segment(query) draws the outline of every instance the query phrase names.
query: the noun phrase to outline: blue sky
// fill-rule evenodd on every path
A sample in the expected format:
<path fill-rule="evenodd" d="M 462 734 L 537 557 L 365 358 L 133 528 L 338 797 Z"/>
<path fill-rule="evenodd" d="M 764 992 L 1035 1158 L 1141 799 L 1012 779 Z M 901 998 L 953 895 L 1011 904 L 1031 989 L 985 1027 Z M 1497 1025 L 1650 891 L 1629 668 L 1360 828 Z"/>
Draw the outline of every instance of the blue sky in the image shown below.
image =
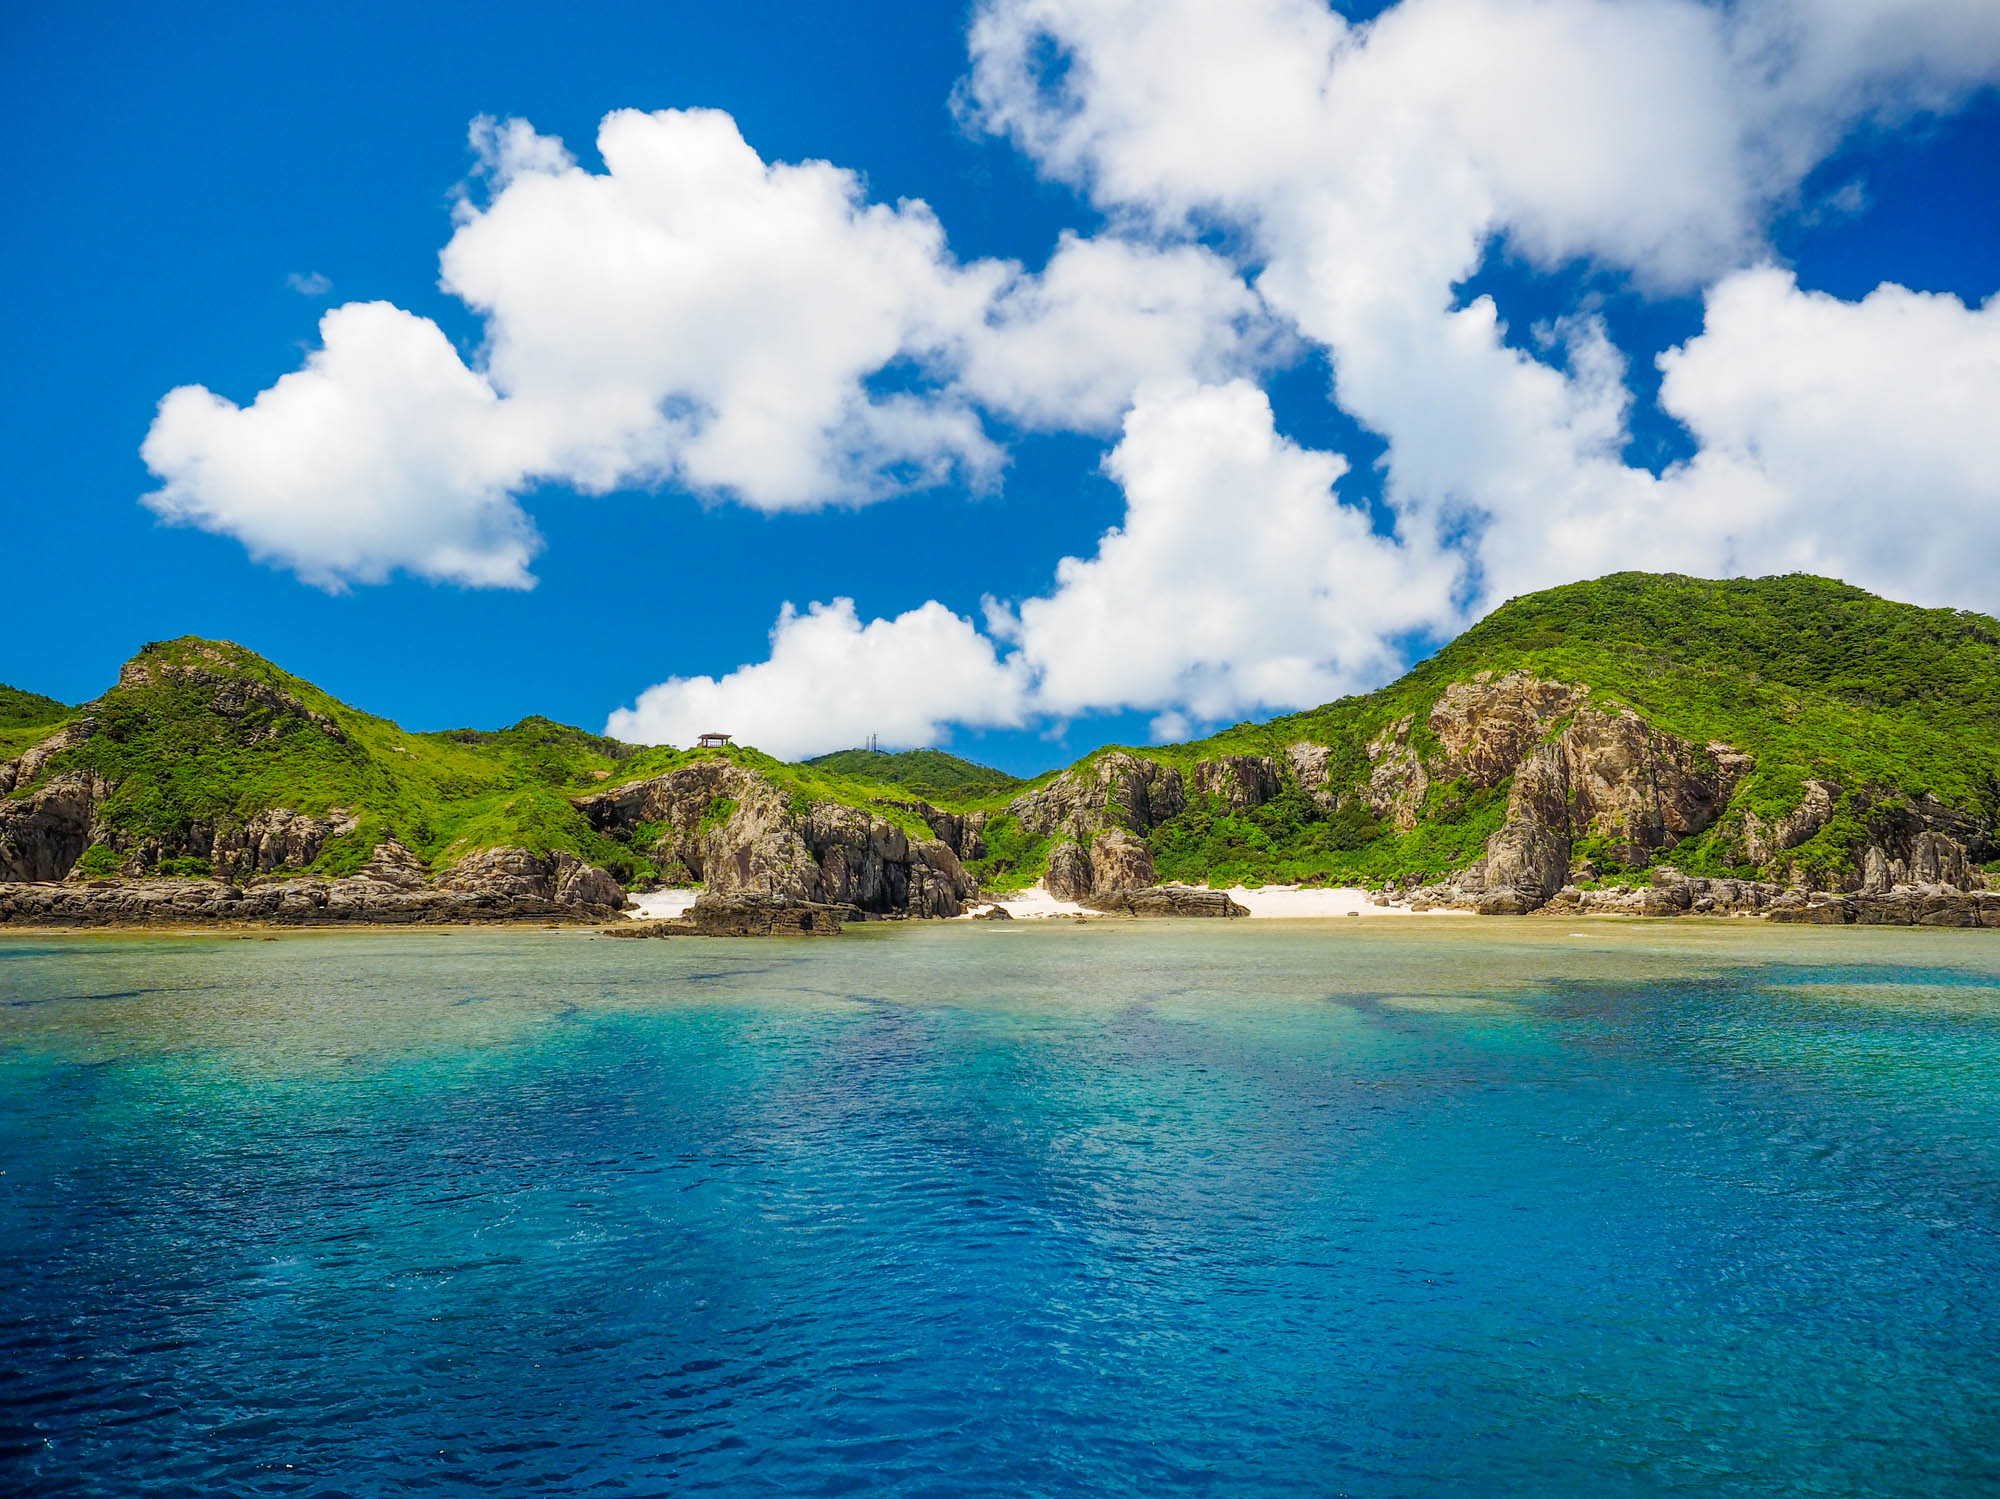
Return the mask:
<path fill-rule="evenodd" d="M 1487 148 L 1491 130 L 1399 82 L 1466 65 L 1509 120 L 1509 87 L 1564 88 L 1527 72 L 1570 43 L 1529 37 L 1502 0 L 1407 0 L 1372 34 L 1335 34 L 1332 86 L 1238 142 L 1231 79 L 1160 62 L 1212 55 L 1218 23 L 1275 99 L 1299 24 L 1320 36 L 1305 0 L 1135 10 L 1070 1 L 990 7 L 983 45 L 952 5 L 481 7 L 206 7 L 198 29 L 150 8 L 7 13 L 8 217 L 4 515 L 18 625 L 0 645 L 0 681 L 81 701 L 144 641 L 188 632 L 237 639 L 349 700 L 419 728 L 501 724 L 536 711 L 596 728 L 654 684 L 716 678 L 654 696 L 622 731 L 671 738 L 703 712 L 802 753 L 879 732 L 1031 771 L 1094 747 L 1273 711 L 1374 682 L 1508 593 L 1622 565 L 1755 573 L 1809 565 L 1901 597 L 1994 610 L 2000 495 L 1989 459 L 2000 410 L 1987 298 L 2000 286 L 2000 27 L 1947 0 L 1857 0 L 1820 34 L 1788 37 L 1789 79 L 1706 156 L 1660 125 L 1699 118 L 1706 42 L 1669 67 L 1641 29 L 1610 63 L 1643 70 L 1636 103 L 1588 101 L 1609 162 L 1553 167 L 1541 136 Z M 527 120 L 601 183 L 597 122 L 613 110 L 722 110 L 763 163 L 832 162 L 876 205 L 921 198 L 943 234 L 943 280 L 1003 260 L 1033 282 L 1065 232 L 1158 262 L 1199 250 L 1206 301 L 1172 314 L 1211 351 L 1184 369 L 1152 369 L 1140 334 L 1093 388 L 1122 379 L 1116 415 L 1063 426 L 1060 364 L 1106 345 L 1020 313 L 1005 379 L 900 355 L 866 375 L 861 400 L 914 391 L 928 409 L 967 417 L 1005 468 L 968 485 L 965 438 L 955 480 L 881 498 L 744 491 L 640 462 L 579 493 L 576 462 L 539 457 L 500 482 L 539 534 L 531 588 L 474 586 L 392 563 L 385 578 L 301 579 L 316 564 L 252 559 L 238 515 L 295 504 L 282 462 L 212 496 L 232 435 L 190 434 L 178 477 L 209 526 L 166 524 L 139 500 L 163 485 L 139 454 L 167 391 L 196 384 L 243 408 L 301 364 L 329 307 L 377 300 L 436 324 L 478 379 L 491 323 L 438 285 L 475 116 Z M 1357 187 L 1369 152 L 1413 182 L 1460 157 L 1412 154 L 1433 112 L 1491 184 L 1449 199 L 1399 187 L 1355 241 L 1310 220 Z M 853 600 L 854 629 L 825 627 L 826 654 L 770 657 L 780 605 Z M 1471 231 L 1478 259 L 1446 287 L 1390 286 L 1433 245 Z M 1306 564 L 1176 541 L 1188 526 L 1299 537 Z M 1190 162 L 1171 129 L 1213 108 L 1215 161 Z M 1481 296 L 1506 326 L 1456 364 L 1434 349 L 1475 333 Z M 1061 71 L 1024 81 L 1006 49 L 1024 36 Z M 1658 354 L 1684 348 L 1673 411 L 1661 409 Z M 1543 399 L 1560 403 L 1549 442 L 1514 442 Z M 1697 5 L 1636 5 L 1681 39 Z M 1116 525 L 1163 539 L 1109 554 L 1098 538 Z M 482 212 L 514 189 L 501 171 L 469 190 Z M 1403 234 L 1413 250 L 1376 268 L 1364 249 Z M 1956 302 L 1869 300 L 1881 282 Z M 982 599 L 1044 602 L 994 625 Z M 1164 68 L 1157 91 L 1112 89 L 1152 65 Z M 1918 41 L 1889 57 L 1868 26 Z M 1074 586 L 1056 581 L 1061 558 L 1087 563 Z"/>

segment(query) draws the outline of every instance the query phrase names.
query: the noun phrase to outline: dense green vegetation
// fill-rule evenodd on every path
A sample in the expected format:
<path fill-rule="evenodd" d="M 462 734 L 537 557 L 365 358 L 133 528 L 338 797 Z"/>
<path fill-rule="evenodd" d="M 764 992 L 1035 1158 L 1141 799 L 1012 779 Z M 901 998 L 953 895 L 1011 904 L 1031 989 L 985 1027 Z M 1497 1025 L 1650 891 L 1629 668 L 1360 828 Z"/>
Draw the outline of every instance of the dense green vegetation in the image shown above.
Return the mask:
<path fill-rule="evenodd" d="M 870 782 L 900 787 L 930 801 L 979 797 L 1016 790 L 1024 784 L 1020 778 L 933 748 L 894 752 L 851 749 L 820 756 L 803 762 L 815 769 Z"/>
<path fill-rule="evenodd" d="M 1038 835 L 1023 827 L 1016 817 L 1002 811 L 990 814 L 982 835 L 987 849 L 986 857 L 967 862 L 967 868 L 983 889 L 998 893 L 1028 888 L 1037 883 L 1045 871 L 1053 839 L 1046 835 Z"/>

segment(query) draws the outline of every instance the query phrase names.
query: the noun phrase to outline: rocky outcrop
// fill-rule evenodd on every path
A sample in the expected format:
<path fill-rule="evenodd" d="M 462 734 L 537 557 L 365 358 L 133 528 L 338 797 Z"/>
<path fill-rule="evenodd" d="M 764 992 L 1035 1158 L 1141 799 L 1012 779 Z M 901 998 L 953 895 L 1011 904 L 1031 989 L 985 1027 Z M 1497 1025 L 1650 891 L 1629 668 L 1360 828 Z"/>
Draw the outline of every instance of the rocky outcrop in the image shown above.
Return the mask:
<path fill-rule="evenodd" d="M 1051 849 L 1042 884 L 1048 892 L 1059 899 L 1075 901 L 1089 895 L 1093 892 L 1094 874 L 1088 853 L 1075 840 L 1064 840 Z"/>
<path fill-rule="evenodd" d="M 755 893 L 703 894 L 686 914 L 674 919 L 626 920 L 601 932 L 605 937 L 636 939 L 697 935 L 733 938 L 802 935 L 839 935 L 843 918 L 859 915 L 851 907 L 788 900 L 784 897 Z"/>
<path fill-rule="evenodd" d="M 1369 776 L 1363 794 L 1372 816 L 1391 821 L 1399 831 L 1408 832 L 1416 826 L 1431 780 L 1410 740 L 1414 717 L 1406 715 L 1383 728 L 1368 744 Z"/>
<path fill-rule="evenodd" d="M 1088 851 L 1074 840 L 1064 840 L 1052 849 L 1042 883 L 1049 893 L 1060 899 L 1081 901 L 1091 896 L 1153 885 L 1156 875 L 1151 851 L 1144 840 L 1125 830 L 1113 828 L 1096 835 Z"/>
<path fill-rule="evenodd" d="M 1754 766 L 1754 758 L 1721 744 L 1698 745 L 1656 729 L 1629 708 L 1609 709 L 1592 706 L 1579 710 L 1559 738 L 1574 804 L 1573 823 L 1615 843 L 1614 855 L 1629 865 L 1643 865 L 1652 855 L 1706 829 L 1719 815 L 1739 782 Z"/>
<path fill-rule="evenodd" d="M 1045 786 L 1014 799 L 1006 809 L 1032 834 L 1061 835 L 1087 842 L 1099 832 L 1113 827 L 1142 835 L 1186 809 L 1186 790 L 1179 770 L 1125 751 L 1115 751 L 1094 762 L 1065 771 Z"/>
<path fill-rule="evenodd" d="M 824 903 L 797 901 L 774 895 L 741 892 L 730 894 L 705 893 L 695 901 L 685 920 L 700 935 L 734 937 L 785 935 L 837 935 L 841 932 L 840 907 Z"/>
<path fill-rule="evenodd" d="M 1338 804 L 1338 792 L 1328 784 L 1333 751 L 1328 745 L 1302 740 L 1289 743 L 1285 748 L 1286 764 L 1298 785 L 1325 814 L 1334 811 Z"/>
<path fill-rule="evenodd" d="M 947 846 L 959 860 L 976 860 L 984 858 L 988 852 L 983 835 L 989 816 L 985 811 L 957 812 L 945 810 L 923 801 L 911 801 L 892 804 L 918 815 L 930 827 L 935 837 Z"/>
<path fill-rule="evenodd" d="M 1778 855 L 1803 843 L 1821 830 L 1833 818 L 1835 805 L 1843 792 L 1838 785 L 1819 780 L 1807 780 L 1800 801 L 1790 811 L 1768 822 L 1753 811 L 1743 813 L 1740 841 L 1745 862 L 1761 867 L 1771 865 Z"/>
<path fill-rule="evenodd" d="M 1495 786 L 1505 780 L 1561 719 L 1583 702 L 1588 690 L 1576 685 L 1540 679 L 1518 670 L 1496 678 L 1489 672 L 1478 673 L 1472 680 L 1448 685 L 1426 719 L 1440 750 L 1429 769 L 1434 782 L 1465 778 L 1474 789 Z"/>
<path fill-rule="evenodd" d="M 1156 877 L 1152 853 L 1145 841 L 1123 830 L 1111 830 L 1100 834 L 1093 842 L 1090 853 L 1091 885 L 1093 894 L 1135 889 L 1153 885 Z"/>
<path fill-rule="evenodd" d="M 1246 811 L 1262 805 L 1280 794 L 1282 782 L 1277 764 L 1266 756 L 1226 755 L 1199 762 L 1194 769 L 1193 780 L 1197 792 L 1219 797 L 1235 811 Z"/>
<path fill-rule="evenodd" d="M 1612 857 L 1629 867 L 1642 867 L 1658 853 L 1707 828 L 1726 805 L 1735 786 L 1755 762 L 1724 744 L 1697 745 L 1654 728 L 1629 709 L 1584 705 L 1554 740 L 1531 751 L 1513 772 L 1505 823 L 1488 841 L 1483 860 L 1442 887 L 1453 901 L 1493 915 L 1535 910 L 1567 884 L 1575 841 L 1588 836 L 1610 843 Z"/>
<path fill-rule="evenodd" d="M 240 880 L 287 869 L 300 869 L 315 863 L 330 841 L 354 831 L 359 824 L 354 815 L 338 809 L 323 817 L 310 816 L 282 807 L 258 813 L 239 824 L 225 824 L 212 830 L 196 827 L 187 840 L 189 851 L 207 858 L 218 878 Z"/>
<path fill-rule="evenodd" d="M 644 823 L 656 836 L 651 856 L 671 877 L 704 882 L 711 892 L 770 895 L 798 902 L 850 905 L 870 913 L 947 917 L 959 915 L 976 885 L 944 838 L 915 838 L 885 818 L 850 806 L 794 798 L 762 776 L 717 757 L 699 760 L 669 774 L 578 799 L 576 805 L 600 832 L 630 838 Z M 962 823 L 954 830 L 964 843 L 967 827 Z"/>
<path fill-rule="evenodd" d="M 211 879 L 141 879 L 0 883 L 0 924 L 69 925 L 252 922 L 302 926 L 356 923 L 415 924 L 534 920 L 549 921 L 601 920 L 625 906 L 625 892 L 606 872 L 563 852 L 541 859 L 521 849 L 482 850 L 433 883 L 408 849 L 391 839 L 380 846 L 360 874 L 342 879 L 294 878 L 241 883 Z"/>
<path fill-rule="evenodd" d="M 1415 717 L 1408 714 L 1384 726 L 1367 746 L 1370 768 L 1364 795 L 1370 812 L 1406 832 L 1417 826 L 1431 787 L 1462 780 L 1471 791 L 1500 785 L 1587 696 L 1585 687 L 1537 678 L 1519 670 L 1497 678 L 1483 671 L 1470 680 L 1448 685 L 1425 718 L 1437 750 L 1427 761 L 1414 745 Z"/>
<path fill-rule="evenodd" d="M 48 881 L 64 879 L 90 844 L 98 810 L 113 788 L 92 771 L 73 771 L 55 775 L 34 790 L 0 801 L 0 881 Z"/>
<path fill-rule="evenodd" d="M 1088 897 L 1079 902 L 1090 909 L 1109 914 L 1139 917 L 1185 917 L 1218 918 L 1249 917 L 1249 910 L 1231 899 L 1225 891 L 1175 885 L 1163 885 L 1137 889 L 1122 889 Z"/>
<path fill-rule="evenodd" d="M 95 718 L 85 717 L 65 726 L 12 760 L 0 765 L 0 797 L 29 787 L 51 759 L 88 741 L 96 726 Z"/>

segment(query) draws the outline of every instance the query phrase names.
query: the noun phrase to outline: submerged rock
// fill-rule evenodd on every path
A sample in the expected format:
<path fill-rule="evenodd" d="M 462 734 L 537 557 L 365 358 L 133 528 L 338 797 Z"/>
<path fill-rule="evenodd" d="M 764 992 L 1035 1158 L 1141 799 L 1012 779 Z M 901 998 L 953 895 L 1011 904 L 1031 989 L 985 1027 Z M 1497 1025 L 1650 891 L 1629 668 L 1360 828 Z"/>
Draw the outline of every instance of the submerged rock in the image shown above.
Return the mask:
<path fill-rule="evenodd" d="M 1138 917 L 1183 917 L 1226 918 L 1249 917 L 1248 909 L 1235 902 L 1223 891 L 1176 885 L 1164 885 L 1107 892 L 1083 898 L 1079 903 L 1094 911 Z"/>

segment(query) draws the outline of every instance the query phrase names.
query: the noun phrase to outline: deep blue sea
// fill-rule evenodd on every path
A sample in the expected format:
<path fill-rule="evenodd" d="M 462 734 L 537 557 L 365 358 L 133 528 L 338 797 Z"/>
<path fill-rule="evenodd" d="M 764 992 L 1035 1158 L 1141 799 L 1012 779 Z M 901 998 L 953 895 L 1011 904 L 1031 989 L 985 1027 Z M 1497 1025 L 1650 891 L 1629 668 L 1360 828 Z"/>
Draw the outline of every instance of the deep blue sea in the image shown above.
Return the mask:
<path fill-rule="evenodd" d="M 1351 919 L 1344 922 L 965 924 L 856 929 L 836 940 L 614 942 L 570 931 L 0 941 L 0 1492 L 42 1495 L 756 1494 L 1265 1496 L 1990 1495 L 2000 1492 L 2000 933 L 1774 929 L 1746 924 Z"/>

